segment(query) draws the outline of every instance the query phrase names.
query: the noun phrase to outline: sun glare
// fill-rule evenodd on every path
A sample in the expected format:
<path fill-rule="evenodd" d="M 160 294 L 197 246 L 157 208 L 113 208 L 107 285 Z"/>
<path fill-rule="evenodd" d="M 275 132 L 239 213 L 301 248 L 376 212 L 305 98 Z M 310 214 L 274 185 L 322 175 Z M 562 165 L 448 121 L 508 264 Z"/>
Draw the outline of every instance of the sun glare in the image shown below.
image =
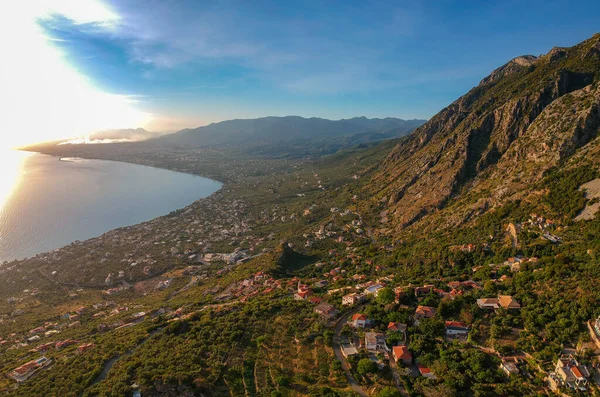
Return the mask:
<path fill-rule="evenodd" d="M 0 217 L 1 217 L 6 203 L 11 196 L 13 191 L 17 189 L 22 180 L 25 161 L 33 154 L 31 153 L 6 150 L 0 150 L 1 156 L 0 166 L 2 167 L 2 174 L 0 178 Z"/>
<path fill-rule="evenodd" d="M 97 130 L 119 128 L 132 128 L 145 124 L 149 119 L 149 115 L 135 108 L 135 99 L 129 96 L 106 93 L 94 86 L 89 80 L 70 65 L 67 58 L 42 31 L 37 22 L 42 18 L 47 18 L 59 14 L 78 23 L 96 23 L 107 27 L 118 22 L 118 16 L 100 2 L 92 0 L 27 0 L 16 2 L 0 2 L 0 41 L 4 54 L 0 69 L 0 105 L 4 114 L 0 122 L 0 148 L 9 148 L 30 143 L 81 136 Z"/>

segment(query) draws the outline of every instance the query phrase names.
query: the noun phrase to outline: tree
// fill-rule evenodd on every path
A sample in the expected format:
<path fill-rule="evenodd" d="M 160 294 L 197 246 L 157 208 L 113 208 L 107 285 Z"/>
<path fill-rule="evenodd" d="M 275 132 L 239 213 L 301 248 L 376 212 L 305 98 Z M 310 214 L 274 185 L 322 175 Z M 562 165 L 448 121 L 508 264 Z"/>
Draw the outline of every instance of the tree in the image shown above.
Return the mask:
<path fill-rule="evenodd" d="M 363 376 L 368 375 L 366 374 L 376 373 L 378 369 L 377 364 L 366 358 L 362 358 L 358 363 L 357 368 L 358 373 Z"/>
<path fill-rule="evenodd" d="M 377 397 L 401 397 L 401 395 L 399 391 L 398 390 L 391 387 L 384 387 L 377 395 Z"/>
<path fill-rule="evenodd" d="M 394 302 L 395 298 L 395 295 L 393 290 L 389 287 L 385 287 L 381 289 L 380 289 L 377 295 L 377 300 L 380 304 L 385 305 L 389 304 Z"/>

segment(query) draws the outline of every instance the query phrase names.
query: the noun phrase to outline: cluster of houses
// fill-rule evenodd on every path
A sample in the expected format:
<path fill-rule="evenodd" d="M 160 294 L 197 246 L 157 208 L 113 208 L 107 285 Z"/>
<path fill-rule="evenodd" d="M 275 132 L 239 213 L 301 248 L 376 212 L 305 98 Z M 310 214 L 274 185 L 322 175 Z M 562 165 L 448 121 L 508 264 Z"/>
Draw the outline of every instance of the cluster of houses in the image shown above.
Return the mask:
<path fill-rule="evenodd" d="M 588 382 L 591 376 L 590 371 L 587 366 L 580 363 L 573 355 L 569 354 L 570 355 L 561 355 L 557 360 L 554 367 L 554 371 L 550 373 L 548 377 L 551 389 L 554 391 L 558 391 L 563 388 L 578 391 L 587 391 L 588 386 Z"/>
<path fill-rule="evenodd" d="M 7 375 L 19 383 L 24 382 L 36 373 L 43 368 L 48 367 L 53 361 L 44 356 L 28 362 L 13 370 Z"/>

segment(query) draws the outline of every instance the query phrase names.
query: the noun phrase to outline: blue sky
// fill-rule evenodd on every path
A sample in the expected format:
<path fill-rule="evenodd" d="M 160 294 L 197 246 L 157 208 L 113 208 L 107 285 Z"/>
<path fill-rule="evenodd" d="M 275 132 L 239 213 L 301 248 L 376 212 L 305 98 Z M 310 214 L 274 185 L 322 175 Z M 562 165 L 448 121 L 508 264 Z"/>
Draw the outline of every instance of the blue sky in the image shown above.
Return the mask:
<path fill-rule="evenodd" d="M 363 115 L 370 117 L 428 118 L 475 85 L 495 68 L 518 55 L 544 53 L 554 46 L 571 46 L 600 31 L 600 1 L 351 1 L 228 1 L 100 0 L 112 14 L 110 20 L 77 21 L 56 12 L 37 21 L 71 66 L 103 92 L 135 98 L 137 108 L 154 116 L 147 128 L 158 130 L 174 130 L 227 119 L 292 114 L 336 119 Z"/>

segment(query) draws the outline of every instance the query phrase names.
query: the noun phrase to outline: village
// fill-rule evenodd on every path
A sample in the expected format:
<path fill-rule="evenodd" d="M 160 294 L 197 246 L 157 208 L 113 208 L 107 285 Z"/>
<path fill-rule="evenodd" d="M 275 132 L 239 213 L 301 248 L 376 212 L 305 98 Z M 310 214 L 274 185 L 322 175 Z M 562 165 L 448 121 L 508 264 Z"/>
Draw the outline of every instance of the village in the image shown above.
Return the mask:
<path fill-rule="evenodd" d="M 529 381 L 537 377 L 544 378 L 544 390 L 560 393 L 570 391 L 589 392 L 598 386 L 597 353 L 600 349 L 600 321 L 591 318 L 588 326 L 591 342 L 581 346 L 565 346 L 564 351 L 548 360 L 537 360 L 518 346 L 519 334 L 528 332 L 519 319 L 521 310 L 528 308 L 516 295 L 506 292 L 519 272 L 540 272 L 543 266 L 537 257 L 516 254 L 491 263 L 479 264 L 454 277 L 407 278 L 398 270 L 389 269 L 385 264 L 365 256 L 365 247 L 372 243 L 381 253 L 393 252 L 396 242 L 378 243 L 358 209 L 359 196 L 351 195 L 347 207 L 325 206 L 311 203 L 302 189 L 296 193 L 299 204 L 255 209 L 245 200 L 230 198 L 220 192 L 187 208 L 143 224 L 116 230 L 86 242 L 79 242 L 33 259 L 37 271 L 19 276 L 31 287 L 21 291 L 15 290 L 7 301 L 9 312 L 1 316 L 0 321 L 8 323 L 28 315 L 49 285 L 59 285 L 74 304 L 85 298 L 88 302 L 61 314 L 59 319 L 41 322 L 28 330 L 0 336 L 0 349 L 10 353 L 15 364 L 4 373 L 17 384 L 28 381 L 67 357 L 85 357 L 99 347 L 98 338 L 131 333 L 146 341 L 148 325 L 160 321 L 157 333 L 167 324 L 191 318 L 210 307 L 229 308 L 244 304 L 259 296 L 283 295 L 310 307 L 314 316 L 333 333 L 331 346 L 349 382 L 359 388 L 377 381 L 379 374 L 391 373 L 398 391 L 405 391 L 407 379 L 425 379 L 431 382 L 443 381 L 430 356 L 414 346 L 423 338 L 462 350 L 467 346 L 495 359 L 493 368 L 508 380 L 516 378 Z M 450 251 L 469 255 L 489 252 L 493 242 L 503 238 L 516 249 L 521 235 L 532 230 L 539 234 L 539 240 L 558 245 L 563 243 L 554 222 L 532 213 L 527 221 L 506 225 L 504 234 L 482 242 L 449 247 Z M 296 252 L 319 250 L 319 257 L 288 278 L 262 269 L 223 285 L 210 283 L 243 270 L 249 264 L 281 247 Z M 173 306 L 170 302 L 201 287 L 208 303 Z M 288 241 L 278 240 L 272 227 L 302 230 Z M 319 173 L 311 173 L 309 180 L 313 188 L 325 191 L 329 186 Z M 158 296 L 154 303 L 137 304 L 137 299 L 147 296 Z M 15 264 L 8 263 L 0 269 L 0 273 L 12 274 Z M 367 360 L 374 365 L 369 371 L 359 370 Z M 95 270 L 99 264 L 105 272 L 101 275 Z M 7 285 L 17 284 L 9 277 Z"/>

